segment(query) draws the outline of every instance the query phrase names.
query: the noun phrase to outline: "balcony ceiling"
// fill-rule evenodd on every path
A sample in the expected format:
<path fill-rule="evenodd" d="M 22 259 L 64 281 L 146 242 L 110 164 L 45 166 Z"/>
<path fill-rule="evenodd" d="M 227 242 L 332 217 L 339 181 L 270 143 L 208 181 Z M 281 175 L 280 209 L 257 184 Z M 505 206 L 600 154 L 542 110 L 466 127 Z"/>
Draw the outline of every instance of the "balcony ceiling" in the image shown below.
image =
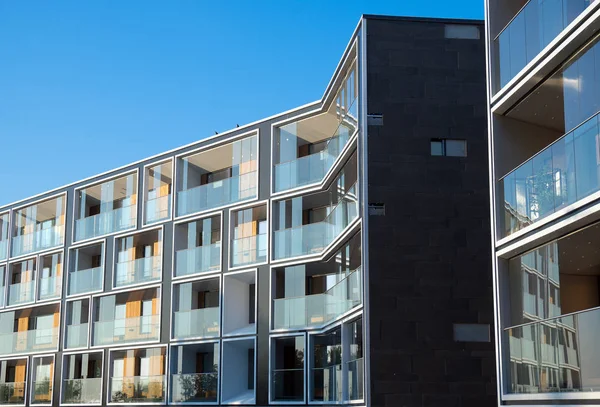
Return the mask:
<path fill-rule="evenodd" d="M 593 225 L 588 228 L 559 240 L 558 244 L 559 250 L 559 259 L 560 271 L 562 274 L 583 275 L 600 275 L 600 242 L 596 239 L 600 234 L 600 225 Z"/>

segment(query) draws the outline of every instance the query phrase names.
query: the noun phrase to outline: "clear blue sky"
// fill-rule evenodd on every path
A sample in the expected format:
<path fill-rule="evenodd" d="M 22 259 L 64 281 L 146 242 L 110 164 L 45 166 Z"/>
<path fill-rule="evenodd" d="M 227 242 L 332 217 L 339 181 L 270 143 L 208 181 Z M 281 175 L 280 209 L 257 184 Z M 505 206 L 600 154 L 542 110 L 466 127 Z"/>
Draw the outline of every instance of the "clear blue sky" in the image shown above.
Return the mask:
<path fill-rule="evenodd" d="M 339 1 L 327 0 L 267 1 L 255 0 L 221 1 L 186 0 L 0 1 L 0 206 L 203 138 L 229 129 L 319 99 L 362 13 L 434 17 L 483 18 L 483 0 L 441 0 Z"/>

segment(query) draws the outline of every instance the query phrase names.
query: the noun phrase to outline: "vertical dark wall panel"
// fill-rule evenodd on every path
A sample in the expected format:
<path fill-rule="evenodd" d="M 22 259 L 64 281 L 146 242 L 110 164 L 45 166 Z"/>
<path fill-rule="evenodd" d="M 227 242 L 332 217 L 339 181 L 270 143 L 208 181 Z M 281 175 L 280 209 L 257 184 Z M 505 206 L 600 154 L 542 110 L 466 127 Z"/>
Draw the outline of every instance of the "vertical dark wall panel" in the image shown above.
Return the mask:
<path fill-rule="evenodd" d="M 369 203 L 385 203 L 385 216 L 369 216 L 370 284 L 370 341 L 372 406 L 496 406 L 495 356 L 493 343 L 455 342 L 453 335 L 453 323 L 473 323 L 489 325 L 493 330 L 493 314 L 489 219 L 484 27 L 482 22 L 470 22 L 480 28 L 481 40 L 445 39 L 445 21 L 369 18 L 367 24 L 367 58 L 368 114 L 383 114 L 383 126 L 368 126 L 368 183 Z M 430 141 L 435 138 L 463 139 L 467 141 L 469 155 L 465 157 L 430 156 Z"/>

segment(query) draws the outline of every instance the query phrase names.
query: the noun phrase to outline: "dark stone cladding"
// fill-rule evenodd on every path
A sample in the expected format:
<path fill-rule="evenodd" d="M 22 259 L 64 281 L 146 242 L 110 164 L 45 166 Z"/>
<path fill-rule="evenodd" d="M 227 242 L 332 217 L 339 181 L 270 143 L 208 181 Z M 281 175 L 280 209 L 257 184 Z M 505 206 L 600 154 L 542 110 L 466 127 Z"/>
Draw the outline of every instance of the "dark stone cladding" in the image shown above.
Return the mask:
<path fill-rule="evenodd" d="M 385 203 L 385 216 L 370 216 L 368 222 L 369 255 L 370 385 L 372 406 L 481 407 L 497 405 L 495 355 L 492 332 L 488 343 L 455 342 L 453 334 L 453 323 L 488 324 L 493 331 L 493 303 L 490 240 L 486 106 L 485 52 L 483 21 L 476 21 L 367 17 L 367 114 L 383 114 L 383 126 L 368 126 L 368 191 L 369 203 Z M 430 156 L 430 140 L 436 138 L 463 139 L 467 141 L 468 158 Z M 466 24 L 480 26 L 481 40 L 445 39 L 445 24 Z"/>

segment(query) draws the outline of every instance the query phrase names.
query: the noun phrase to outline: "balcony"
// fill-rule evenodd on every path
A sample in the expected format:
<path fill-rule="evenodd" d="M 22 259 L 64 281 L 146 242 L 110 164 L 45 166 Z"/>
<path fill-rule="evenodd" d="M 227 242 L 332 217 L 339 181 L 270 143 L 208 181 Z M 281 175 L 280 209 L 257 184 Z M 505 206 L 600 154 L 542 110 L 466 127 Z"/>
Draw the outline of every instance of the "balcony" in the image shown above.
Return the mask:
<path fill-rule="evenodd" d="M 529 374 L 537 375 L 532 378 L 533 383 L 543 383 L 532 387 L 530 383 L 520 382 L 521 376 L 509 377 L 509 388 L 513 393 L 517 393 L 534 391 L 538 393 L 567 392 L 573 391 L 582 392 L 599 391 L 598 382 L 598 375 L 594 367 L 600 365 L 600 355 L 597 351 L 596 341 L 598 321 L 600 317 L 600 308 L 594 308 L 565 316 L 549 319 L 542 321 L 526 324 L 516 328 L 509 328 L 504 331 L 504 336 L 508 337 L 510 345 L 506 356 L 510 358 L 511 363 L 532 365 L 538 367 Z M 549 364 L 557 366 L 559 377 L 558 381 L 559 389 L 544 385 L 543 367 Z M 567 371 L 575 369 L 580 372 L 580 383 L 572 383 L 566 378 Z M 522 337 L 523 333 L 530 333 L 530 340 Z M 577 345 L 577 350 L 572 347 L 574 341 Z M 536 357 L 539 351 L 541 358 Z"/>
<path fill-rule="evenodd" d="M 274 169 L 274 192 L 279 192 L 315 183 L 322 181 L 337 159 L 348 142 L 353 133 L 349 127 L 342 120 L 332 137 L 326 140 L 324 149 L 318 152 L 289 161 L 275 164 Z M 357 106 L 356 99 L 350 109 L 354 117 L 358 117 Z"/>
<path fill-rule="evenodd" d="M 273 329 L 287 329 L 322 326 L 334 320 L 358 305 L 362 302 L 362 272 L 360 268 L 345 277 L 325 292 L 320 294 L 316 294 L 299 297 L 275 299 L 273 303 Z"/>
<path fill-rule="evenodd" d="M 80 241 L 133 228 L 136 226 L 137 216 L 135 205 L 131 205 L 116 209 L 75 220 L 75 240 Z"/>
<path fill-rule="evenodd" d="M 364 360 L 362 357 L 347 363 L 348 379 L 348 391 L 350 400 L 360 400 L 364 399 Z"/>
<path fill-rule="evenodd" d="M 19 256 L 34 252 L 63 245 L 64 229 L 64 225 L 60 225 L 38 230 L 34 232 L 21 235 L 13 236 L 11 244 L 11 252 L 13 257 Z"/>
<path fill-rule="evenodd" d="M 221 242 L 205 246 L 201 246 L 189 249 L 180 250 L 176 252 L 176 267 L 175 274 L 177 277 L 203 273 L 219 270 L 221 263 Z"/>
<path fill-rule="evenodd" d="M 69 280 L 68 284 L 69 288 L 69 294 L 72 295 L 80 294 L 98 291 L 102 290 L 103 281 L 104 275 L 102 266 L 88 269 L 74 271 L 69 273 Z"/>
<path fill-rule="evenodd" d="M 119 262 L 116 265 L 116 275 L 115 286 L 124 286 L 145 283 L 160 280 L 162 272 L 161 256 L 152 256 L 129 261 Z"/>
<path fill-rule="evenodd" d="M 93 326 L 94 334 L 94 340 L 93 345 L 110 345 L 132 343 L 142 341 L 159 340 L 159 332 L 160 315 L 149 315 L 147 316 L 132 317 L 128 318 L 94 322 Z"/>
<path fill-rule="evenodd" d="M 101 403 L 102 385 L 102 378 L 88 378 L 84 379 L 63 379 L 63 403 L 68 404 L 74 404 L 76 405 Z"/>
<path fill-rule="evenodd" d="M 290 368 L 288 369 L 273 369 L 271 374 L 272 386 L 272 400 L 295 402 L 303 401 L 304 372 L 304 368 Z"/>
<path fill-rule="evenodd" d="M 314 387 L 313 392 L 319 394 L 313 394 L 313 399 L 315 400 L 327 402 L 338 402 L 342 400 L 342 379 L 343 375 L 342 370 L 342 364 L 329 365 L 331 366 L 315 368 L 312 369 L 312 375 L 313 379 L 312 386 Z"/>
<path fill-rule="evenodd" d="M 260 234 L 232 240 L 232 266 L 236 267 L 249 264 L 253 264 L 266 261 L 267 257 L 267 233 Z"/>
<path fill-rule="evenodd" d="M 177 197 L 177 215 L 181 216 L 232 204 L 247 199 L 254 198 L 257 194 L 256 178 L 257 172 L 253 171 L 241 175 L 202 185 L 178 192 Z"/>
<path fill-rule="evenodd" d="M 58 328 L 50 328 L 48 329 L 35 329 L 24 331 L 9 333 L 0 333 L 0 355 L 18 354 L 31 352 L 46 351 L 54 351 L 57 349 L 58 339 Z"/>
<path fill-rule="evenodd" d="M 17 305 L 33 302 L 34 301 L 35 287 L 35 283 L 33 280 L 27 282 L 12 284 L 9 285 L 9 290 L 8 305 L 12 306 Z"/>
<path fill-rule="evenodd" d="M 596 138 L 599 131 L 599 115 L 596 115 L 571 132 L 565 135 L 506 175 L 499 183 L 499 191 L 503 191 L 504 219 L 504 228 L 499 232 L 505 237 L 529 226 L 562 209 L 600 190 L 600 160 L 596 155 L 597 143 Z"/>
<path fill-rule="evenodd" d="M 0 383 L 0 405 L 25 405 L 25 396 L 26 382 L 8 382 L 6 383 Z"/>
<path fill-rule="evenodd" d="M 195 338 L 204 337 L 214 337 L 219 335 L 220 329 L 220 307 L 205 308 L 174 312 L 174 328 L 173 335 L 175 339 Z"/>
<path fill-rule="evenodd" d="M 8 240 L 0 240 L 0 261 L 6 260 L 7 256 Z"/>
<path fill-rule="evenodd" d="M 277 260 L 292 257 L 315 254 L 321 253 L 324 249 L 343 233 L 344 229 L 358 217 L 358 202 L 356 198 L 357 187 L 355 183 L 343 198 L 332 208 L 330 212 L 323 221 L 303 225 L 274 231 L 274 259 Z"/>
<path fill-rule="evenodd" d="M 111 384 L 110 403 L 160 403 L 164 402 L 166 386 L 166 377 L 163 375 L 156 375 L 152 376 L 145 376 L 111 377 Z"/>
<path fill-rule="evenodd" d="M 146 221 L 147 224 L 154 223 L 170 218 L 171 208 L 171 194 L 155 198 L 149 199 L 146 203 L 145 211 Z"/>
<path fill-rule="evenodd" d="M 494 44 L 496 55 L 496 75 L 495 92 L 499 91 L 545 48 L 595 0 L 559 0 L 540 2 L 534 0 L 527 3 L 508 24 L 494 40 Z"/>
<path fill-rule="evenodd" d="M 66 349 L 82 348 L 87 347 L 88 340 L 89 324 L 87 323 L 82 323 L 80 324 L 66 325 Z"/>
<path fill-rule="evenodd" d="M 209 373 L 175 374 L 172 375 L 172 402 L 179 403 L 215 403 L 217 400 L 217 395 L 218 373 L 212 372 Z"/>

